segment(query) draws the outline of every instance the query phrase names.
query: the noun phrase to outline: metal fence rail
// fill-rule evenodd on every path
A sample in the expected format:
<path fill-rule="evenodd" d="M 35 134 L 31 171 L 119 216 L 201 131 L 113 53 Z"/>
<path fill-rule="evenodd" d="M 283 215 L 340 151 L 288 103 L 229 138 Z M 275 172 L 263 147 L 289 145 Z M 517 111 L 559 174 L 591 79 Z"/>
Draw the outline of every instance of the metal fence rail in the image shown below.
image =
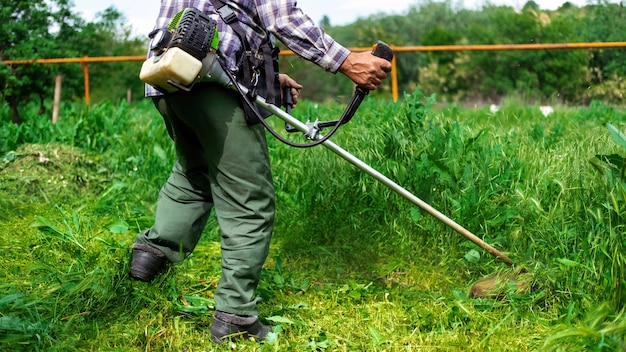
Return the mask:
<path fill-rule="evenodd" d="M 464 45 L 419 46 L 398 46 L 390 45 L 395 53 L 418 52 L 451 51 L 491 51 L 514 50 L 545 50 L 568 49 L 592 49 L 615 48 L 626 48 L 626 42 L 583 42 L 581 43 L 558 43 L 536 44 L 486 44 Z M 147 58 L 143 55 L 137 56 L 114 56 L 70 58 L 31 59 L 21 60 L 5 60 L 0 62 L 8 65 L 35 64 L 80 63 L 83 69 L 84 77 L 85 100 L 86 104 L 90 104 L 89 74 L 88 63 L 111 62 L 142 61 Z M 398 86 L 396 58 L 392 59 L 391 84 L 392 99 L 397 102 L 398 96 Z M 357 52 L 369 51 L 372 48 L 367 48 L 358 47 L 348 49 Z M 292 56 L 296 54 L 292 51 L 284 50 L 279 54 L 282 56 Z"/>

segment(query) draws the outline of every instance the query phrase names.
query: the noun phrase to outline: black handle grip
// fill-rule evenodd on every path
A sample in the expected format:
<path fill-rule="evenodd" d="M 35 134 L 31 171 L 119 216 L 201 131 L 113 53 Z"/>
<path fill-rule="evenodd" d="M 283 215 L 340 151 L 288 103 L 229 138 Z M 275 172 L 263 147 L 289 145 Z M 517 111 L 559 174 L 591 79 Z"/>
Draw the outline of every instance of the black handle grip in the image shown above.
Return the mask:
<path fill-rule="evenodd" d="M 283 88 L 282 100 L 282 104 L 285 108 L 285 112 L 289 115 L 294 104 L 293 97 L 293 96 L 291 92 L 291 87 L 287 86 L 286 86 L 284 87 Z M 299 131 L 288 123 L 286 121 L 284 125 L 286 131 L 291 133 L 295 132 Z"/>
<path fill-rule="evenodd" d="M 372 55 L 385 59 L 388 61 L 392 61 L 392 60 L 394 56 L 393 51 L 389 45 L 379 40 L 378 40 L 374 46 L 373 45 Z"/>
<path fill-rule="evenodd" d="M 283 87 L 282 98 L 282 105 L 286 107 L 286 108 L 290 110 L 293 106 L 294 104 L 293 97 L 291 91 L 291 87 L 289 86 L 285 86 Z"/>
<path fill-rule="evenodd" d="M 375 56 L 379 57 L 391 62 L 394 56 L 393 50 L 389 45 L 382 41 L 377 40 L 372 49 L 371 54 Z M 370 91 L 366 89 L 358 86 L 355 92 L 359 95 L 367 95 Z"/>
<path fill-rule="evenodd" d="M 336 126 L 338 124 L 345 124 L 352 118 L 365 96 L 369 94 L 370 91 L 357 85 L 354 96 L 352 98 L 339 120 L 333 121 L 323 122 L 318 125 L 320 128 Z M 394 56 L 392 48 L 387 44 L 382 41 L 377 40 L 372 49 L 371 54 L 384 59 L 391 62 Z M 293 106 L 293 98 L 291 95 L 290 87 L 283 87 L 283 105 L 288 114 Z M 285 122 L 285 129 L 289 132 L 294 132 L 299 131 Z"/>

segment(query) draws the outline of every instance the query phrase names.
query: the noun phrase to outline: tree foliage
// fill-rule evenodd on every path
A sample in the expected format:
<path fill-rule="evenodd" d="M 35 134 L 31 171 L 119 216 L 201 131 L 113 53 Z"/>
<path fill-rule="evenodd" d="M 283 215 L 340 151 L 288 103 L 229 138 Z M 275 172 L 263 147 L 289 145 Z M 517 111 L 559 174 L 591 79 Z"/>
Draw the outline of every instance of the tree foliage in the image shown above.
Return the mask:
<path fill-rule="evenodd" d="M 0 19 L 3 24 L 0 34 L 0 59 L 4 60 L 13 59 L 31 59 L 63 56 L 64 43 L 56 43 L 55 39 L 50 30 L 54 27 L 65 28 L 67 23 L 59 23 L 67 18 L 62 16 L 68 4 L 64 1 L 58 1 L 58 11 L 53 11 L 45 0 L 24 1 L 11 1 L 3 0 L 0 10 Z M 15 65 L 2 68 L 0 72 L 0 83 L 2 87 L 2 94 L 11 110 L 13 121 L 17 123 L 21 121 L 19 115 L 18 106 L 26 98 L 36 96 L 42 101 L 44 95 L 48 93 L 48 88 L 40 80 L 59 73 L 62 69 L 58 67 L 37 65 Z"/>
<path fill-rule="evenodd" d="M 35 59 L 137 54 L 140 45 L 143 51 L 142 39 L 130 39 L 130 31 L 122 27 L 123 15 L 113 8 L 108 9 L 93 23 L 87 23 L 72 11 L 73 3 L 69 0 L 48 0 L 16 1 L 0 0 L 0 19 L 4 25 L 0 28 L 0 60 L 31 60 Z M 25 65 L 19 64 L 9 65 L 1 64 L 0 69 L 0 85 L 2 89 L 2 98 L 9 108 L 12 120 L 17 123 L 21 123 L 20 108 L 33 99 L 40 103 L 39 113 L 43 114 L 45 110 L 45 100 L 52 97 L 54 77 L 60 74 L 63 78 L 63 95 L 65 99 L 78 99 L 83 93 L 83 75 L 81 67 L 76 64 L 39 64 Z M 106 71 L 95 67 L 90 72 L 92 82 L 99 83 L 100 77 L 106 77 L 106 82 L 96 86 L 109 92 L 133 86 L 138 90 L 142 87 L 136 78 L 137 67 L 131 63 L 120 65 Z M 111 98 L 108 92 L 102 97 Z M 96 96 L 101 89 L 95 89 Z"/>
<path fill-rule="evenodd" d="M 498 103 L 504 97 L 515 95 L 534 101 L 555 101 L 572 104 L 586 104 L 595 99 L 603 99 L 611 103 L 624 103 L 618 91 L 625 84 L 621 79 L 626 68 L 623 50 L 615 49 L 599 50 L 541 50 L 445 52 L 404 53 L 397 55 L 400 91 L 413 91 L 416 86 L 427 94 L 436 93 L 441 101 Z M 625 41 L 626 11 L 622 5 L 599 1 L 595 4 L 578 7 L 566 2 L 555 11 L 543 10 L 539 2 L 529 1 L 520 9 L 509 6 L 495 6 L 487 2 L 479 9 L 460 8 L 452 1 L 417 0 L 403 15 L 375 15 L 346 26 L 326 28 L 331 35 L 347 45 L 366 47 L 379 38 L 397 46 L 468 44 L 518 44 Z"/>

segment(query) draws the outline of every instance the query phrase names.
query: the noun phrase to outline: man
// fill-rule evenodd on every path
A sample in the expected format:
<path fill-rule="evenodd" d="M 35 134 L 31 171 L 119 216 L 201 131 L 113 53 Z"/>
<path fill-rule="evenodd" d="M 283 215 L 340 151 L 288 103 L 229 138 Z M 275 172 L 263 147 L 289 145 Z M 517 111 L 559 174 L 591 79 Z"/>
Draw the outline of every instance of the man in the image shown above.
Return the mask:
<path fill-rule="evenodd" d="M 130 271 L 131 278 L 148 282 L 153 280 L 168 262 L 180 262 L 192 252 L 199 240 L 210 212 L 214 206 L 221 232 L 222 275 L 214 296 L 216 310 L 211 328 L 212 340 L 220 344 L 225 338 L 251 337 L 262 339 L 268 334 L 268 327 L 259 322 L 255 294 L 262 268 L 267 256 L 274 222 L 274 192 L 264 128 L 261 124 L 251 122 L 237 93 L 216 83 L 197 84 L 190 92 L 179 92 L 163 95 L 149 85 L 145 94 L 153 99 L 156 107 L 164 119 L 168 132 L 175 143 L 177 159 L 169 178 L 160 191 L 154 225 L 136 237 Z M 155 29 L 166 26 L 174 14 L 188 7 L 194 7 L 218 20 L 220 55 L 226 60 L 225 67 L 238 74 L 242 73 L 242 52 L 259 53 L 272 34 L 297 54 L 332 73 L 341 72 L 362 88 L 375 89 L 391 69 L 390 63 L 369 53 L 353 53 L 337 43 L 297 7 L 295 0 L 230 0 L 225 8 L 220 0 L 163 0 Z M 280 74 L 279 79 L 281 87 L 290 87 L 295 103 L 302 87 L 288 76 Z M 236 24 L 226 24 L 223 19 L 228 13 L 236 15 Z M 241 42 L 242 33 L 233 28 L 239 25 L 243 29 L 246 43 Z"/>

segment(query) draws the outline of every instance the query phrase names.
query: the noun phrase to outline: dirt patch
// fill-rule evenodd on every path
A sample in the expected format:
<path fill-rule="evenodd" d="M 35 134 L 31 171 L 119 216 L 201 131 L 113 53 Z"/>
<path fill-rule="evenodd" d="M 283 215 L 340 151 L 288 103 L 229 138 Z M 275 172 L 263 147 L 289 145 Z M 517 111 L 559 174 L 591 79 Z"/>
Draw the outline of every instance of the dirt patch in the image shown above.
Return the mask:
<path fill-rule="evenodd" d="M 486 298 L 500 300 L 504 300 L 507 293 L 520 295 L 532 293 L 533 287 L 532 283 L 533 279 L 533 275 L 528 272 L 514 271 L 516 272 L 510 272 L 498 273 L 481 279 L 475 282 L 472 286 L 469 293 L 469 298 Z"/>

